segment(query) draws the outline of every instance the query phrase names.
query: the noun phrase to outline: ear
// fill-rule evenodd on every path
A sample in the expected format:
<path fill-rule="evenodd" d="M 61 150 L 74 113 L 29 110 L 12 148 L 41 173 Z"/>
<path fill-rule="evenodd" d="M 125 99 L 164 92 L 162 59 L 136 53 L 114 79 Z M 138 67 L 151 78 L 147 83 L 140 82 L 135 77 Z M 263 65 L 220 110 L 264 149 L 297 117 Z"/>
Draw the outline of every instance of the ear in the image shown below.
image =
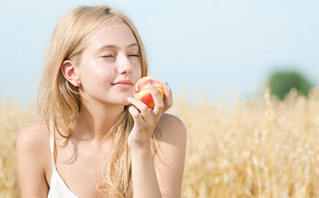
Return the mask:
<path fill-rule="evenodd" d="M 78 87 L 82 84 L 81 83 L 79 75 L 78 75 L 75 67 L 71 61 L 69 60 L 64 60 L 61 66 L 61 71 L 66 80 L 70 82 L 73 86 Z"/>

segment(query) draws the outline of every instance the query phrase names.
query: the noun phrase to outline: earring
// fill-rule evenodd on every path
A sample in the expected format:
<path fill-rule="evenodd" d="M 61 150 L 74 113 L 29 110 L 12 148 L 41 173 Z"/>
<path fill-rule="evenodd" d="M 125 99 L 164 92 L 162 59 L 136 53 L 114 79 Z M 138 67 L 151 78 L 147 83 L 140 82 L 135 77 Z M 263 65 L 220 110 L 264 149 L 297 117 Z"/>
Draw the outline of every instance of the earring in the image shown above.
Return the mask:
<path fill-rule="evenodd" d="M 75 85 L 78 87 L 80 84 L 81 83 L 77 81 L 76 83 L 75 81 Z"/>

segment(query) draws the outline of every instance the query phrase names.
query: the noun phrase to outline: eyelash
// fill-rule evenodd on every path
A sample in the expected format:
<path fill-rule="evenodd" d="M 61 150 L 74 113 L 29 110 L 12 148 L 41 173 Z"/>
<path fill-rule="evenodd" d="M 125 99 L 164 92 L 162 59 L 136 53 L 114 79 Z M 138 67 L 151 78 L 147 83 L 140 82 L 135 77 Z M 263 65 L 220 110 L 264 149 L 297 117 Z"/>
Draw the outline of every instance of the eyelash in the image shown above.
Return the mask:
<path fill-rule="evenodd" d="M 129 54 L 128 57 L 134 57 L 139 58 L 140 57 L 139 54 Z M 102 55 L 104 56 L 100 56 L 103 58 L 116 58 L 112 55 Z"/>
<path fill-rule="evenodd" d="M 137 54 L 132 54 L 127 56 L 131 57 L 139 57 L 139 55 Z"/>
<path fill-rule="evenodd" d="M 104 58 L 113 58 L 115 56 L 111 55 L 105 55 L 100 57 Z"/>

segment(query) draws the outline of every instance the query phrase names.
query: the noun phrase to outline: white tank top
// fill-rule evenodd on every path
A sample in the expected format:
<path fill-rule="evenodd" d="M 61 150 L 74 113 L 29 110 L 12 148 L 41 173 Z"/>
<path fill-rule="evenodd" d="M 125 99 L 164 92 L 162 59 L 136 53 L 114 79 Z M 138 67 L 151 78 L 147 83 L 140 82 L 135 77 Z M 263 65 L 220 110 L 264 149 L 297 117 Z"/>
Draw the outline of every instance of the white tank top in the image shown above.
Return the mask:
<path fill-rule="evenodd" d="M 48 195 L 48 198 L 78 198 L 78 196 L 77 196 L 72 192 L 70 190 L 67 186 L 64 181 L 59 174 L 56 169 L 56 166 L 54 156 L 55 141 L 54 140 L 54 131 L 51 123 L 50 126 L 50 146 L 52 157 L 52 170 L 51 183 Z"/>

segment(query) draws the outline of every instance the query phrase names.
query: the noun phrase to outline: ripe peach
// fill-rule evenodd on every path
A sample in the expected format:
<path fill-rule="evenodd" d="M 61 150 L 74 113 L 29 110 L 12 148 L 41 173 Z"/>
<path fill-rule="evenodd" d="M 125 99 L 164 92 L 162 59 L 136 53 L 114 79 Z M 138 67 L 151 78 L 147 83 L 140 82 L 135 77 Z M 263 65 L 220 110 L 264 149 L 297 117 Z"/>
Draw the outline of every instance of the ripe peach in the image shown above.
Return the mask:
<path fill-rule="evenodd" d="M 134 94 L 135 98 L 139 99 L 141 101 L 146 104 L 149 108 L 153 109 L 155 105 L 151 94 L 150 92 L 148 83 L 150 82 L 159 92 L 163 100 L 164 98 L 164 83 L 157 79 L 152 77 L 144 77 L 140 79 L 139 79 L 135 85 Z"/>

